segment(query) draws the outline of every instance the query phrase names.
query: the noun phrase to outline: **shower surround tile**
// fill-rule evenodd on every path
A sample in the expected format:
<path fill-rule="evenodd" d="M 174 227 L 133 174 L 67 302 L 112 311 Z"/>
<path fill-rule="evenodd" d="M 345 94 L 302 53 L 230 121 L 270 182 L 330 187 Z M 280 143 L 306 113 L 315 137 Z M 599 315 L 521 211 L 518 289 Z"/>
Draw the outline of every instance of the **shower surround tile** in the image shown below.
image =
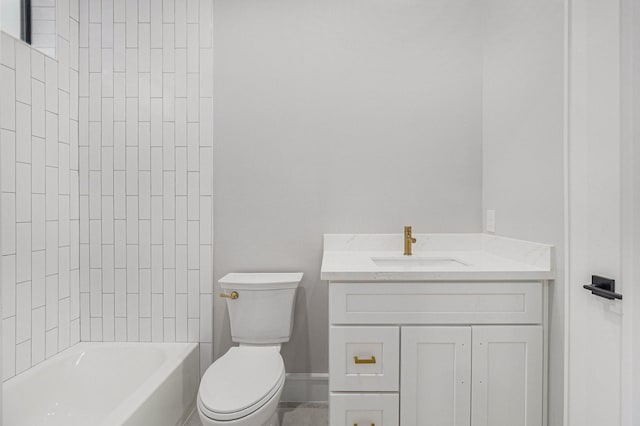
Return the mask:
<path fill-rule="evenodd" d="M 80 22 L 79 63 L 79 91 L 80 117 L 80 225 L 81 260 L 80 265 L 80 319 L 82 340 L 106 341 L 200 342 L 202 369 L 211 363 L 212 311 L 212 174 L 212 126 L 213 120 L 211 0 L 171 1 L 92 2 L 81 0 L 80 6 L 91 22 Z"/>
<path fill-rule="evenodd" d="M 78 26 L 77 17 L 69 17 L 70 11 L 62 7 L 57 29 L 57 60 L 0 31 L 1 60 L 0 77 L 0 182 L 0 220 L 2 236 L 0 243 L 3 304 L 2 345 L 3 354 L 2 377 L 7 380 L 78 342 L 80 337 L 79 293 L 78 289 L 79 263 L 72 255 L 79 256 L 79 208 L 77 115 L 70 113 L 78 110 L 78 79 L 78 64 L 70 62 L 69 47 L 78 45 L 78 32 L 69 30 Z"/>

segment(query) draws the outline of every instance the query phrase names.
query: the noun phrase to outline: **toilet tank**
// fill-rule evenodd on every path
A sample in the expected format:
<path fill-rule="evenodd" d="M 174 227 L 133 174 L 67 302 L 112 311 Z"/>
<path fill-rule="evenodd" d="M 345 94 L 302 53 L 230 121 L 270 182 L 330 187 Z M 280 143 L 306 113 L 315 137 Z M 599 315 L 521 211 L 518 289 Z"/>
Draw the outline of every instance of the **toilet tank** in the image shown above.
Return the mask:
<path fill-rule="evenodd" d="M 236 292 L 237 298 L 226 298 L 227 305 L 229 312 L 232 340 L 239 343 L 260 344 L 268 344 L 288 342 L 292 331 L 296 291 L 304 273 L 229 273 L 219 280 L 224 295 L 231 295 Z"/>

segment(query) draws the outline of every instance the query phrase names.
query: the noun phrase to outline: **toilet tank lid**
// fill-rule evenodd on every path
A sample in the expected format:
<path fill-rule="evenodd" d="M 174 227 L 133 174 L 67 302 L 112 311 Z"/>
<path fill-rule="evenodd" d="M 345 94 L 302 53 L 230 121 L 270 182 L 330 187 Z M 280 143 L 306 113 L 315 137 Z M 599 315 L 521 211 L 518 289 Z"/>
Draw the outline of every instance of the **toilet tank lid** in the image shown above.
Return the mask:
<path fill-rule="evenodd" d="M 270 288 L 296 288 L 302 279 L 304 273 L 228 273 L 218 281 L 221 284 L 229 284 L 235 286 L 245 286 L 257 289 L 261 288 L 265 289 Z"/>

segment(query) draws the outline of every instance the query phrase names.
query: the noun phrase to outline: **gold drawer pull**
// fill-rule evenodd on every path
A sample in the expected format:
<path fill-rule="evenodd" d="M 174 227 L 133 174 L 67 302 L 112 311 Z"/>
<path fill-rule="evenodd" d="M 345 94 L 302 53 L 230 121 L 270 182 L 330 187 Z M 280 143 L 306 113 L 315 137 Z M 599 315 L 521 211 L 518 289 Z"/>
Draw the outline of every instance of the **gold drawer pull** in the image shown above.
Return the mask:
<path fill-rule="evenodd" d="M 370 359 L 359 359 L 358 356 L 354 356 L 354 360 L 355 364 L 374 364 L 376 363 L 376 359 L 375 356 L 372 355 Z"/>
<path fill-rule="evenodd" d="M 354 426 L 358 426 L 358 423 L 354 423 Z M 371 423 L 371 426 L 375 426 L 375 423 Z"/>
<path fill-rule="evenodd" d="M 220 297 L 223 298 L 229 298 L 233 300 L 235 300 L 239 298 L 239 294 L 237 291 L 233 291 L 229 294 L 224 293 L 220 293 Z"/>

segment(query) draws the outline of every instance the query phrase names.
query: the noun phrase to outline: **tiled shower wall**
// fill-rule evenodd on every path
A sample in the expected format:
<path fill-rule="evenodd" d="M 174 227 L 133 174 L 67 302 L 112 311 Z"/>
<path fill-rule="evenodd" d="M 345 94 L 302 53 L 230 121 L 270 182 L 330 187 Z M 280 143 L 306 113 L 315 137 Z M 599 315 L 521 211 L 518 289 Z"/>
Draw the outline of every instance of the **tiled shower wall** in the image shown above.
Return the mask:
<path fill-rule="evenodd" d="M 211 357 L 212 323 L 212 148 L 213 102 L 212 0 L 80 0 L 80 137 L 80 304 L 82 341 L 111 341 L 201 342 L 201 364 L 208 367 Z"/>
<path fill-rule="evenodd" d="M 58 0 L 57 61 L 4 33 L 0 33 L 0 234 L 2 298 L 2 340 L 3 380 L 8 379 L 77 342 L 79 338 L 79 261 L 78 148 L 78 0 Z"/>

